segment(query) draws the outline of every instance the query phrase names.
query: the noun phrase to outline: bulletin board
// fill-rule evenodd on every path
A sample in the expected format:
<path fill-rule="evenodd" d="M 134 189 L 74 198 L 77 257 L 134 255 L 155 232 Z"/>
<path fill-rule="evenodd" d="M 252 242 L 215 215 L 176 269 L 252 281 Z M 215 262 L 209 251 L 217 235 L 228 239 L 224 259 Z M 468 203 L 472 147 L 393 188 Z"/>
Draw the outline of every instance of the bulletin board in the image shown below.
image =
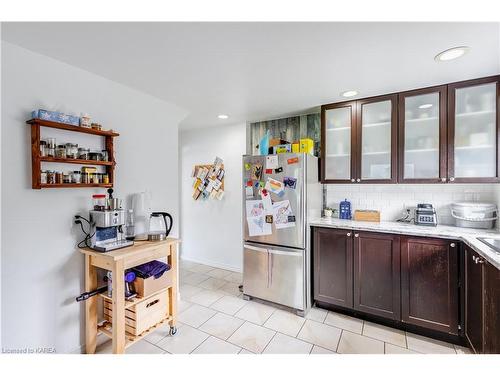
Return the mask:
<path fill-rule="evenodd" d="M 192 176 L 194 180 L 193 185 L 193 194 L 192 196 L 194 200 L 205 199 L 211 199 L 222 200 L 225 193 L 224 181 L 225 173 L 224 165 L 221 158 L 216 157 L 216 158 L 213 164 L 198 164 L 193 167 Z"/>

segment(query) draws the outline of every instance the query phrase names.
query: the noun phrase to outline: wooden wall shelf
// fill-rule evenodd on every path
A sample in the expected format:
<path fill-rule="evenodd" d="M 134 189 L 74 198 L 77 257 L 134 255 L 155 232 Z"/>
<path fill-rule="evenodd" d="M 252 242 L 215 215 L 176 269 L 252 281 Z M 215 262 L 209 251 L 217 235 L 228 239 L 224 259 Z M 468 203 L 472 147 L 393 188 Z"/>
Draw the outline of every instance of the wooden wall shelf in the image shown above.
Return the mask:
<path fill-rule="evenodd" d="M 37 119 L 32 119 L 25 122 L 31 127 L 32 176 L 32 189 L 53 188 L 109 188 L 114 186 L 114 172 L 116 164 L 114 157 L 114 137 L 120 136 L 117 132 L 98 130 L 54 122 Z M 61 130 L 81 133 L 104 137 L 105 139 L 105 147 L 109 156 L 109 161 L 84 160 L 78 159 L 61 159 L 50 157 L 44 157 L 40 156 L 40 139 L 41 141 L 40 130 L 41 127 L 55 128 Z M 41 166 L 42 162 L 103 166 L 104 166 L 109 177 L 109 184 L 73 184 L 69 183 L 63 184 L 41 184 Z"/>
<path fill-rule="evenodd" d="M 66 124 L 49 121 L 38 119 L 32 119 L 25 122 L 30 125 L 35 124 L 44 127 L 54 128 L 64 130 L 77 132 L 95 135 L 102 136 L 110 136 L 112 137 L 119 136 L 119 133 L 113 132 L 114 131 L 97 130 L 91 128 L 87 128 L 74 125 L 70 125 Z"/>
<path fill-rule="evenodd" d="M 79 159 L 63 158 L 41 157 L 40 156 L 40 161 L 45 162 L 67 163 L 71 164 L 90 165 L 98 165 L 109 166 L 113 165 L 113 161 L 105 161 L 87 160 Z"/>
<path fill-rule="evenodd" d="M 112 184 L 85 184 L 79 183 L 81 184 L 71 183 L 65 183 L 61 184 L 40 184 L 40 188 L 109 188 L 113 186 Z"/>

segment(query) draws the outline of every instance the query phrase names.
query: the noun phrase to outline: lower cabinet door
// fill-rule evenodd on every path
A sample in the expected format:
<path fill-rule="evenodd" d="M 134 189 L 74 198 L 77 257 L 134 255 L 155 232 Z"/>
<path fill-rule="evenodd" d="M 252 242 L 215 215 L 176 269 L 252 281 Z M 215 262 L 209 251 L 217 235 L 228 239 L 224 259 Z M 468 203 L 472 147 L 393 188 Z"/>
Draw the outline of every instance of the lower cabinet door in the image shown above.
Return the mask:
<path fill-rule="evenodd" d="M 401 276 L 402 320 L 407 323 L 452 334 L 458 334 L 458 317 L 459 313 L 458 302 L 458 269 L 457 265 L 458 253 L 458 243 L 447 240 L 410 237 L 401 237 Z"/>
<path fill-rule="evenodd" d="M 485 262 L 484 265 L 484 353 L 500 354 L 500 271 L 492 265 Z"/>
<path fill-rule="evenodd" d="M 465 334 L 471 348 L 477 353 L 483 353 L 484 332 L 483 328 L 484 320 L 484 313 L 483 308 L 484 302 L 483 295 L 483 264 L 477 262 L 478 256 L 472 249 L 466 247 L 465 254 L 465 329 Z"/>
<path fill-rule="evenodd" d="M 350 231 L 325 228 L 314 228 L 313 243 L 313 265 L 314 281 L 313 292 L 315 300 L 343 307 L 353 308 L 353 247 L 352 234 Z"/>
<path fill-rule="evenodd" d="M 375 315 L 395 320 L 400 320 L 401 316 L 400 273 L 400 242 L 399 235 L 373 233 L 365 232 L 354 232 L 354 309 Z"/>

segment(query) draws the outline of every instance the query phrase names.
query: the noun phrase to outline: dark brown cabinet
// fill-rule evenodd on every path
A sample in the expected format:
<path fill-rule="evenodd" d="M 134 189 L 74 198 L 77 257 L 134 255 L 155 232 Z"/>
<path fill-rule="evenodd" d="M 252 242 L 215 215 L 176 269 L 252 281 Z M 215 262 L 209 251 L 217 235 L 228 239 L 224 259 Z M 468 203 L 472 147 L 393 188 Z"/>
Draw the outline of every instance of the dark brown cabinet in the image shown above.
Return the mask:
<path fill-rule="evenodd" d="M 354 309 L 375 315 L 395 320 L 399 320 L 401 316 L 400 292 L 400 241 L 398 235 L 384 234 L 365 232 L 354 232 Z"/>
<path fill-rule="evenodd" d="M 458 334 L 458 297 L 459 293 L 458 274 L 458 243 L 447 240 L 410 237 L 401 237 L 401 264 L 402 318 L 403 322 L 451 334 Z"/>
<path fill-rule="evenodd" d="M 397 95 L 387 95 L 360 100 L 333 104 L 322 106 L 321 112 L 322 126 L 321 148 L 323 153 L 321 160 L 321 172 L 322 182 L 333 183 L 388 183 L 397 181 Z"/>
<path fill-rule="evenodd" d="M 440 86 L 404 92 L 398 95 L 399 105 L 399 172 L 398 177 L 399 182 L 422 183 L 446 182 L 446 94 L 446 86 Z"/>
<path fill-rule="evenodd" d="M 474 251 L 466 246 L 465 257 L 465 335 L 470 347 L 477 353 L 500 353 L 500 271 L 488 263 Z"/>
<path fill-rule="evenodd" d="M 500 182 L 499 134 L 500 118 L 500 76 L 488 77 L 346 102 L 329 104 L 321 106 L 321 176 L 323 183 L 437 183 Z"/>
<path fill-rule="evenodd" d="M 314 228 L 313 243 L 314 287 L 314 300 L 339 306 L 353 308 L 353 250 L 352 235 L 351 231 L 323 228 Z"/>

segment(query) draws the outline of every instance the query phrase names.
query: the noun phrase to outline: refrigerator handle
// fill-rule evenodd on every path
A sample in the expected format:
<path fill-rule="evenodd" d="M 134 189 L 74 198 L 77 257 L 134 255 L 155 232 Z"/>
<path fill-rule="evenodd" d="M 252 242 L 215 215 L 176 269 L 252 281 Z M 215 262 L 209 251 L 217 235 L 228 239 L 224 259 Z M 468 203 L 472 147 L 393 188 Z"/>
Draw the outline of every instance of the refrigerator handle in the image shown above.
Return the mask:
<path fill-rule="evenodd" d="M 271 287 L 273 282 L 272 280 L 273 274 L 273 259 L 274 261 L 273 255 L 271 251 L 269 251 L 269 269 L 270 267 L 269 274 L 270 283 L 269 281 L 269 287 Z"/>
<path fill-rule="evenodd" d="M 245 244 L 244 247 L 245 248 L 247 249 L 256 251 L 261 252 L 268 252 L 268 250 L 264 248 L 254 246 Z"/>
<path fill-rule="evenodd" d="M 271 255 L 269 251 L 267 251 L 267 263 L 268 267 L 267 278 L 267 287 L 270 288 L 271 282 L 270 280 L 271 276 Z"/>

